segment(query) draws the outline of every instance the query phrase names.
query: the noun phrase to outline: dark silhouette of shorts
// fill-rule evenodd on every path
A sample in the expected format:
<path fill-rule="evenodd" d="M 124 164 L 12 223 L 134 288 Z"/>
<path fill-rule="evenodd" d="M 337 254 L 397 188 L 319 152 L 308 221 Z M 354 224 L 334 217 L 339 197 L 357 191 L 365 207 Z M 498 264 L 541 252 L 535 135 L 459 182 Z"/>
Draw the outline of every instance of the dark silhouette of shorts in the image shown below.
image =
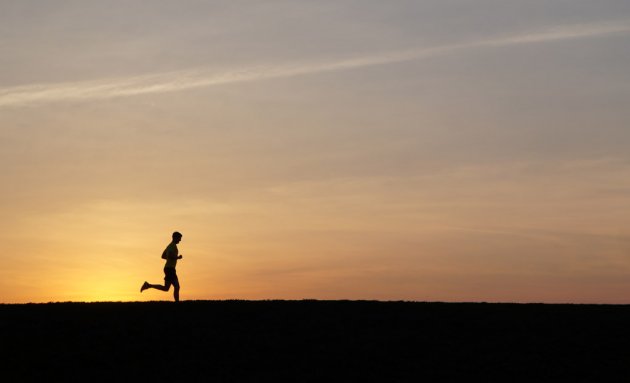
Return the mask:
<path fill-rule="evenodd" d="M 169 268 L 164 268 L 164 271 L 165 275 L 164 280 L 167 282 L 172 282 L 170 283 L 178 282 L 178 279 L 175 268 Z"/>

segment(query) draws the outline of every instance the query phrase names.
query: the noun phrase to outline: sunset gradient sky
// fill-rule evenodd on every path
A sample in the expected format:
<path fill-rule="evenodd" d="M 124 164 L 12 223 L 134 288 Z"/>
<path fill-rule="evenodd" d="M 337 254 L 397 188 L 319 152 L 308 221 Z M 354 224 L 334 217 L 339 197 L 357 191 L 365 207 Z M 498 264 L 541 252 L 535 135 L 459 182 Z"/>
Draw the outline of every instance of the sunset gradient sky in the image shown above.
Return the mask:
<path fill-rule="evenodd" d="M 158 284 L 163 279 L 161 254 L 175 229 L 185 235 L 179 247 L 184 257 L 178 265 L 182 299 L 362 299 L 444 301 L 630 303 L 630 4 L 627 0 L 225 1 L 0 1 L 0 158 L 2 171 L 0 239 L 5 257 L 0 272 L 0 303 L 23 302 L 172 299 L 171 295 L 154 290 L 138 293 L 143 280 Z"/>

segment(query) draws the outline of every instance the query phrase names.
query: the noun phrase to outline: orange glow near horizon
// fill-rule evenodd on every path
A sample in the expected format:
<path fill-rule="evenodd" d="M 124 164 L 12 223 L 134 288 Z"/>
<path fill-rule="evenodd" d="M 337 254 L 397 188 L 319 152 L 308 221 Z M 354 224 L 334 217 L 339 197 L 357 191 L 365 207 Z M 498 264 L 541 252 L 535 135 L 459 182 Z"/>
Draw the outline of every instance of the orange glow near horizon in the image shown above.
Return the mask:
<path fill-rule="evenodd" d="M 173 294 L 150 290 L 138 293 L 142 282 L 163 283 L 161 252 L 170 240 L 170 233 L 177 229 L 185 235 L 178 247 L 185 258 L 178 263 L 182 299 L 358 299 L 447 301 L 592 302 L 625 303 L 625 290 L 619 288 L 620 280 L 600 277 L 602 259 L 588 259 L 588 249 L 570 233 L 585 230 L 584 223 L 567 214 L 572 208 L 572 202 L 563 202 L 563 195 L 540 198 L 537 192 L 507 181 L 495 181 L 491 186 L 475 187 L 471 181 L 483 178 L 490 182 L 496 172 L 471 170 L 448 174 L 448 180 L 466 186 L 462 189 L 439 188 L 439 178 L 412 188 L 408 178 L 402 186 L 386 192 L 392 181 L 346 182 L 340 184 L 312 185 L 299 184 L 256 193 L 255 203 L 239 205 L 235 203 L 209 204 L 201 200 L 164 204 L 144 201 L 128 202 L 99 201 L 57 213 L 24 215 L 14 232 L 22 233 L 5 242 L 11 252 L 36 261 L 11 263 L 13 273 L 1 279 L 11 294 L 2 298 L 6 302 L 171 300 Z M 624 247 L 604 235 L 610 229 L 602 222 L 588 234 L 611 263 L 623 259 Z M 154 220 L 150 213 L 159 211 L 168 226 Z M 582 214 L 606 206 L 584 206 Z M 521 208 L 510 202 L 517 190 Z M 568 180 L 556 180 L 560 193 Z M 613 217 L 608 217 L 610 228 L 618 224 Z M 567 233 L 552 230 L 559 224 Z M 412 189 L 417 201 L 406 196 Z M 475 203 L 479 198 L 486 201 L 481 207 Z M 510 205 L 509 218 L 502 210 Z M 333 194 L 323 197 L 324 188 Z M 359 193 L 370 193 L 367 200 Z M 448 201 L 458 202 L 448 207 Z M 579 263 L 573 260 L 587 257 Z"/>

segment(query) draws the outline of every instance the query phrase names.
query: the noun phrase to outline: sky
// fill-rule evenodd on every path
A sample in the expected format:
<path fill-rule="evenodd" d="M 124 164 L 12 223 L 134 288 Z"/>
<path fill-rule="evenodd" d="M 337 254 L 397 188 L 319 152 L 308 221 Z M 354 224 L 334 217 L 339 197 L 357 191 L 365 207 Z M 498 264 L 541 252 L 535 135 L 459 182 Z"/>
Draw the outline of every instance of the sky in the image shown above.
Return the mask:
<path fill-rule="evenodd" d="M 623 0 L 520 0 L 152 1 L 0 1 L 0 212 L 0 238 L 4 255 L 0 275 L 0 303 L 67 301 L 137 301 L 173 299 L 169 292 L 138 291 L 143 282 L 162 283 L 162 252 L 176 229 L 183 234 L 178 267 L 182 299 L 358 299 L 464 302 L 630 303 L 630 2 Z"/>

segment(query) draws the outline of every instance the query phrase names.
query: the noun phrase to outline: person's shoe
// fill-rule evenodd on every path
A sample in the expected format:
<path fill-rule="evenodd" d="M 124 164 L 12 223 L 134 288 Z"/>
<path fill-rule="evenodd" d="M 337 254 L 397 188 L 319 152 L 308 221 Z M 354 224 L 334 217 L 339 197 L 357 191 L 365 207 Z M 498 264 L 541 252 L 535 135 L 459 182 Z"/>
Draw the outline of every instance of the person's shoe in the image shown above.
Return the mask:
<path fill-rule="evenodd" d="M 147 289 L 149 288 L 149 286 L 148 282 L 145 281 L 140 290 L 140 292 L 142 292 Z"/>

